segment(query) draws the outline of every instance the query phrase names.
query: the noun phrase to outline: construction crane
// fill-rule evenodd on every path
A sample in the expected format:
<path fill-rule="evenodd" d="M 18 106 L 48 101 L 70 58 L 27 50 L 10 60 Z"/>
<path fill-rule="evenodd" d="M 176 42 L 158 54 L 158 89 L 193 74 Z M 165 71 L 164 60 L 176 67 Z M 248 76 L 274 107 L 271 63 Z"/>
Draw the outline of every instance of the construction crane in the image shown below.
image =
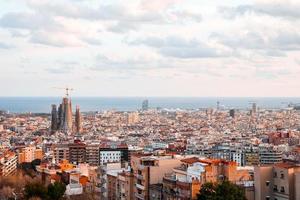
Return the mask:
<path fill-rule="evenodd" d="M 54 87 L 56 89 L 61 89 L 65 90 L 66 94 L 65 92 L 66 97 L 69 97 L 69 92 L 75 90 L 73 88 L 65 87 L 66 88 Z"/>

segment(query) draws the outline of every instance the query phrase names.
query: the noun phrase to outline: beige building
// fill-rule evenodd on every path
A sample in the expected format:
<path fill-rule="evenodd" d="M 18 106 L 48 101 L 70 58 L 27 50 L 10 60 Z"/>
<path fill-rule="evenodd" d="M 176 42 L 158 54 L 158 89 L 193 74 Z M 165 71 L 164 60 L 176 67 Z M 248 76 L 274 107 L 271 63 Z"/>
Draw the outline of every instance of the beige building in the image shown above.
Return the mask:
<path fill-rule="evenodd" d="M 257 166 L 256 165 L 254 173 L 255 187 L 255 199 L 258 200 L 262 199 L 279 200 L 289 200 L 300 199 L 296 198 L 298 190 L 300 190 L 299 179 L 297 179 L 299 175 L 300 170 L 300 166 L 296 166 L 295 164 L 285 163 L 278 163 L 273 165 Z"/>
<path fill-rule="evenodd" d="M 122 200 L 129 200 L 134 199 L 134 194 L 133 190 L 134 182 L 134 177 L 133 173 L 124 171 L 124 172 L 119 173 L 117 179 L 117 198 L 115 199 Z"/>
<path fill-rule="evenodd" d="M 132 113 L 128 113 L 127 119 L 127 123 L 130 124 L 134 124 L 139 122 L 139 114 L 136 112 L 130 112 Z"/>
<path fill-rule="evenodd" d="M 22 148 L 18 154 L 18 163 L 31 162 L 36 159 L 42 159 L 43 157 L 43 153 L 42 149 L 39 149 L 34 146 L 27 146 L 29 147 L 24 147 L 23 150 Z"/>
<path fill-rule="evenodd" d="M 180 156 L 150 156 L 136 155 L 131 156 L 131 166 L 133 170 L 134 176 L 134 199 L 138 200 L 140 199 L 147 200 L 151 199 L 149 196 L 149 191 L 150 185 L 161 183 L 163 182 L 163 178 L 165 174 L 172 172 L 173 168 L 180 165 L 182 157 Z"/>

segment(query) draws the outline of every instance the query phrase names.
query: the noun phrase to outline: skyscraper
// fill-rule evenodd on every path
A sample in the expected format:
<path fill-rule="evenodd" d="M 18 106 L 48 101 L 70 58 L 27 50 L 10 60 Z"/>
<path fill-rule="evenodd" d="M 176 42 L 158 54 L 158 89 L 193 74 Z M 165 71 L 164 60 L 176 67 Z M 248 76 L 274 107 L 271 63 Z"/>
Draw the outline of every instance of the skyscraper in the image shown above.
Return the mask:
<path fill-rule="evenodd" d="M 75 121 L 75 128 L 77 133 L 80 133 L 82 131 L 82 127 L 81 122 L 82 121 L 81 118 L 80 110 L 79 106 L 76 106 Z"/>
<path fill-rule="evenodd" d="M 255 114 L 257 111 L 257 107 L 256 103 L 252 103 L 252 114 Z"/>
<path fill-rule="evenodd" d="M 230 117 L 235 118 L 235 109 L 230 109 L 229 112 Z"/>
<path fill-rule="evenodd" d="M 144 111 L 148 110 L 149 106 L 149 101 L 147 99 L 143 101 L 142 104 L 142 110 Z"/>

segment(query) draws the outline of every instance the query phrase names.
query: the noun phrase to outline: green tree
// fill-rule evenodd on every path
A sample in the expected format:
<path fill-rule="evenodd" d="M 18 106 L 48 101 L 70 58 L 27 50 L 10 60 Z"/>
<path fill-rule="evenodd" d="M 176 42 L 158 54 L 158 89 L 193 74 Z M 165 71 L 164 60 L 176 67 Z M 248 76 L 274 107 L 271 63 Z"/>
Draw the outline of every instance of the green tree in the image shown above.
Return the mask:
<path fill-rule="evenodd" d="M 238 186 L 226 180 L 222 182 L 214 184 L 212 183 L 207 183 L 203 184 L 198 195 L 198 200 L 246 200 L 246 198 L 244 193 L 242 189 Z"/>
<path fill-rule="evenodd" d="M 53 184 L 49 184 L 48 187 L 48 191 L 47 193 L 50 199 L 53 200 L 57 200 L 61 199 L 65 192 L 66 188 L 65 184 L 64 184 L 60 182 L 56 182 Z"/>
<path fill-rule="evenodd" d="M 33 197 L 40 197 L 42 199 L 46 199 L 47 197 L 47 189 L 43 184 L 38 182 L 33 182 L 35 183 L 29 183 L 25 185 L 24 193 L 24 197 L 27 199 L 29 199 Z"/>

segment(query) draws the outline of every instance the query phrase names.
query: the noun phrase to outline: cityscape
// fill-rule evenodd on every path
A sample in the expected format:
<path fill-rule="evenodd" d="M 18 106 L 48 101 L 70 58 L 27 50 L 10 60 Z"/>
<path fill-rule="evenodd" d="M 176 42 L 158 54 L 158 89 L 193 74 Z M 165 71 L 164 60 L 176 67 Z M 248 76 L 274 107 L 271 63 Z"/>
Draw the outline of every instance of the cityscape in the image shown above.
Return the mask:
<path fill-rule="evenodd" d="M 23 0 L 0 3 L 0 57 L 3 62 L 0 71 L 0 200 L 166 200 L 300 200 L 300 99 L 299 94 L 300 56 L 299 2 L 295 0 L 233 1 L 158 0 L 107 1 L 89 0 Z M 285 30 L 278 30 L 277 25 Z"/>

